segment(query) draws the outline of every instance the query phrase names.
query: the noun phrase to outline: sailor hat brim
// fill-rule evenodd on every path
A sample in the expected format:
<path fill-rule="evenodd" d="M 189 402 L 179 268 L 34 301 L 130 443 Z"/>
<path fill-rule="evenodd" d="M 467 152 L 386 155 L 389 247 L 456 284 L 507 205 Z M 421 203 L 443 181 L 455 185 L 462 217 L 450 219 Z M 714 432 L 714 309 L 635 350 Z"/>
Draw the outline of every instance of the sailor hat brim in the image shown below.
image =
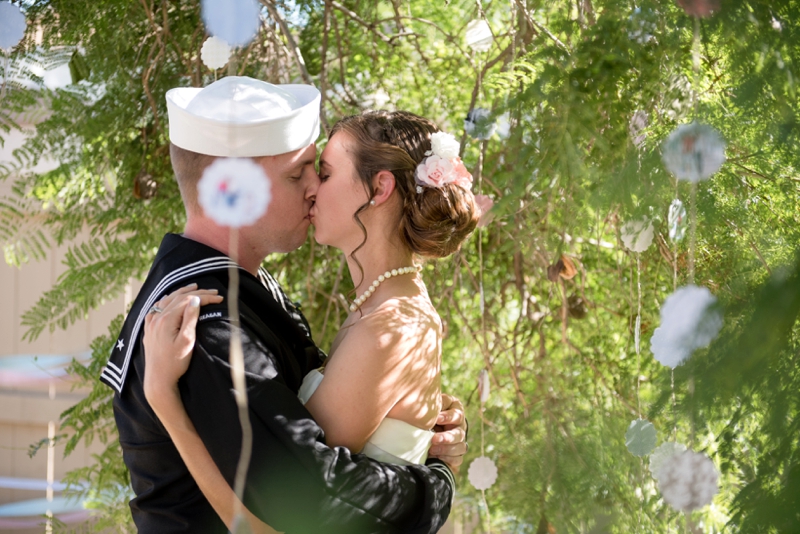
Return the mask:
<path fill-rule="evenodd" d="M 319 135 L 320 92 L 314 86 L 297 84 L 275 85 L 251 78 L 230 76 L 218 81 L 205 88 L 177 88 L 169 90 L 166 95 L 169 120 L 169 133 L 171 142 L 181 148 L 203 154 L 221 157 L 255 157 L 277 155 L 295 151 L 306 147 L 315 142 Z"/>

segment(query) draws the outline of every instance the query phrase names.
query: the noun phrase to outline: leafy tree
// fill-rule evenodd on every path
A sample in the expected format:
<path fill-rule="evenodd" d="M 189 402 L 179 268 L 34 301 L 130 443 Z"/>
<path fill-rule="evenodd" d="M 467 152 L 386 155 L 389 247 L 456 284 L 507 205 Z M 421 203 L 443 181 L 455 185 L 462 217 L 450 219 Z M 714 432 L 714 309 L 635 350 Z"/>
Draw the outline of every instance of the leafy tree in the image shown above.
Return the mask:
<path fill-rule="evenodd" d="M 476 190 L 495 197 L 494 222 L 478 231 L 453 258 L 426 264 L 424 279 L 447 328 L 443 368 L 444 388 L 466 400 L 472 425 L 470 461 L 483 449 L 499 466 L 498 483 L 483 496 L 461 481 L 461 510 L 479 509 L 482 527 L 527 532 L 662 532 L 679 525 L 711 531 L 790 532 L 800 528 L 799 361 L 800 266 L 798 78 L 800 5 L 796 0 L 726 2 L 714 16 L 696 20 L 668 0 L 550 2 L 515 0 L 511 2 L 307 0 L 285 3 L 263 0 L 263 27 L 254 43 L 236 52 L 226 74 L 245 74 L 277 83 L 304 81 L 322 88 L 324 123 L 381 104 L 426 115 L 461 137 L 464 159 L 476 177 Z M 8 261 L 40 256 L 49 238 L 62 244 L 87 227 L 94 239 L 69 251 L 67 273 L 22 317 L 31 338 L 48 328 L 66 327 L 102 300 L 120 294 L 128 279 L 145 275 L 164 231 L 180 231 L 184 216 L 169 164 L 164 93 L 173 86 L 204 86 L 223 74 L 206 70 L 198 56 L 205 34 L 197 1 L 39 0 L 24 4 L 31 32 L 12 60 L 59 52 L 82 66 L 86 80 L 55 92 L 11 86 L 3 102 L 0 129 L 16 128 L 12 114 L 43 100 L 53 112 L 1 172 L 14 178 L 15 195 L 2 201 L 0 228 Z M 123 492 L 127 482 L 110 410 L 111 391 L 97 381 L 122 318 L 112 321 L 109 336 L 94 341 L 92 362 L 70 369 L 93 392 L 63 415 L 62 426 L 70 430 L 68 452 L 81 440 L 101 440 L 108 447 L 93 466 L 73 473 L 71 481 L 89 480 L 103 526 L 127 522 Z M 708 454 L 721 470 L 721 489 L 712 506 L 685 518 L 664 504 L 644 461 L 627 452 L 623 437 L 630 421 L 641 416 L 656 424 L 660 441 L 677 440 Z M 296 253 L 268 258 L 269 267 L 304 308 L 321 347 L 328 345 L 345 315 L 349 285 L 340 254 L 310 242 Z M 673 372 L 652 360 L 648 340 L 659 323 L 659 306 L 674 289 L 693 280 L 713 291 L 723 305 L 725 326 L 715 341 Z M 660 144 L 677 125 L 693 120 L 713 125 L 727 139 L 727 162 L 713 178 L 692 187 L 676 183 L 661 164 Z M 461 120 L 475 106 L 490 109 L 494 118 L 507 117 L 510 133 L 479 142 L 465 134 Z M 645 214 L 656 224 L 655 244 L 638 256 L 620 246 L 620 224 Z M 675 244 L 668 237 L 667 206 L 677 196 L 690 208 L 695 234 Z M 495 36 L 488 52 L 473 52 L 463 41 L 468 21 L 486 19 Z M 44 154 L 53 154 L 62 164 L 41 175 L 17 172 Z M 481 369 L 489 371 L 492 393 L 483 408 L 478 400 L 476 377 Z M 641 295 L 641 354 L 636 354 L 634 338 Z M 575 278 L 559 277 L 556 264 L 575 265 Z M 40 213 L 41 226 L 19 224 L 32 212 Z M 632 132 L 632 117 L 647 118 Z M 33 38 L 40 28 L 44 39 L 38 47 Z"/>

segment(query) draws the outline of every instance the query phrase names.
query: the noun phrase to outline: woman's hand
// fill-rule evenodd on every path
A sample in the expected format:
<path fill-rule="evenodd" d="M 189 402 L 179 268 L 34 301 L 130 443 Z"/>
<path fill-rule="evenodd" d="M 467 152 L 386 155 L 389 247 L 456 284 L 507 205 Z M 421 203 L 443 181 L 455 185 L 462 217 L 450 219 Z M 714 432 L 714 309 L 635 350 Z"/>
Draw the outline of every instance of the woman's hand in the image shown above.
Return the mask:
<path fill-rule="evenodd" d="M 447 463 L 453 472 L 457 472 L 463 461 L 463 457 L 467 451 L 466 432 L 468 428 L 463 405 L 459 399 L 450 395 L 442 393 L 442 410 L 438 417 L 434 435 L 432 439 L 432 445 L 429 451 L 429 458 L 437 458 Z"/>
<path fill-rule="evenodd" d="M 190 363 L 196 335 L 195 329 L 199 316 L 200 306 L 222 302 L 223 298 L 217 294 L 218 290 L 198 290 L 196 284 L 191 284 L 172 293 L 157 303 L 155 308 L 146 314 L 144 335 L 145 361 L 144 393 L 149 403 L 156 411 L 161 399 L 178 396 L 177 384 L 179 379 L 186 371 Z"/>

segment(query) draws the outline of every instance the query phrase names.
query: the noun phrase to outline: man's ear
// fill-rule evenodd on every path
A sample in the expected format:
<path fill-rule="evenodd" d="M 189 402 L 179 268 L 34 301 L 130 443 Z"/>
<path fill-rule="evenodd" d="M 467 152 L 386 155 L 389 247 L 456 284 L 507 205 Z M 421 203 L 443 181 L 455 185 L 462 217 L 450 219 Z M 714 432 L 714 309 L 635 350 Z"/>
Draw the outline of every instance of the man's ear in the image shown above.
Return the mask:
<path fill-rule="evenodd" d="M 371 199 L 375 201 L 375 205 L 379 205 L 387 201 L 394 190 L 396 185 L 394 176 L 388 169 L 377 173 L 373 178 L 374 197 Z"/>

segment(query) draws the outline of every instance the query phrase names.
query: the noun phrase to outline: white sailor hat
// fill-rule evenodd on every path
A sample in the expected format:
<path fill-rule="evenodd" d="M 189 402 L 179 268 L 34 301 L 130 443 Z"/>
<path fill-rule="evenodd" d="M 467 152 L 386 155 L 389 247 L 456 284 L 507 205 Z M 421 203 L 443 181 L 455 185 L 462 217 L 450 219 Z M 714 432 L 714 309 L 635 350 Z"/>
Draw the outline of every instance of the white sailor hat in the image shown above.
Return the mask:
<path fill-rule="evenodd" d="M 181 148 L 203 154 L 222 157 L 254 157 L 283 154 L 304 148 L 317 140 L 319 129 L 320 92 L 312 85 L 273 85 L 253 78 L 228 76 L 203 88 L 173 88 L 166 93 L 168 111 L 170 141 Z"/>

